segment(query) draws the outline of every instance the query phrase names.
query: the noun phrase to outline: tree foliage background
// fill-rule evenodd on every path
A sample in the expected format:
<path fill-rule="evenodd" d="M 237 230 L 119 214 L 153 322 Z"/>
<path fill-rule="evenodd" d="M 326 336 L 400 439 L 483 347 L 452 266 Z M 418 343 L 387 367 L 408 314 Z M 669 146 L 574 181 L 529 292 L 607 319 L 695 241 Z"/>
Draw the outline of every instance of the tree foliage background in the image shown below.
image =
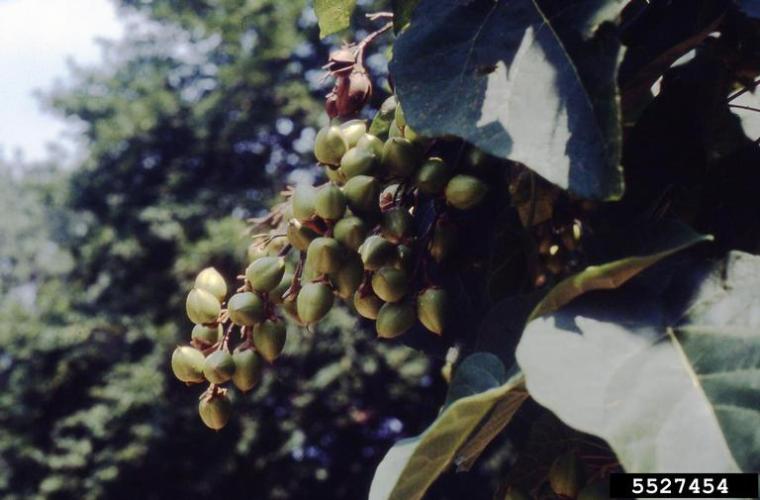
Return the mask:
<path fill-rule="evenodd" d="M 184 498 L 364 498 L 385 498 L 491 498 L 519 485 L 540 498 L 556 498 L 546 481 L 550 464 L 567 451 L 597 458 L 590 468 L 596 480 L 621 467 L 641 467 L 662 448 L 687 449 L 694 437 L 677 431 L 640 446 L 642 432 L 656 435 L 664 418 L 685 415 L 725 453 L 677 456 L 678 466 L 756 469 L 758 347 L 755 289 L 760 271 L 756 254 L 760 245 L 758 182 L 760 14 L 751 0 L 576 0 L 577 10 L 557 0 L 390 1 L 308 0 L 120 0 L 119 9 L 138 16 L 124 40 L 107 43 L 100 67 L 73 69 L 70 80 L 45 96 L 49 108 L 84 128 L 85 157 L 71 170 L 50 164 L 0 167 L 0 427 L 0 497 L 9 499 Z M 372 29 L 362 14 L 390 6 L 396 13 L 393 58 L 387 45 L 374 45 L 368 61 L 377 89 L 389 90 L 388 62 L 409 125 L 423 137 L 456 136 L 483 150 L 480 167 L 499 165 L 531 181 L 530 196 L 522 196 L 501 168 L 478 172 L 503 188 L 464 222 L 465 257 L 489 258 L 456 293 L 467 298 L 483 274 L 489 277 L 481 295 L 459 308 L 456 332 L 434 342 L 439 355 L 453 338 L 470 356 L 459 364 L 447 394 L 438 359 L 382 341 L 339 307 L 312 333 L 291 327 L 284 355 L 256 391 L 235 401 L 235 417 L 221 433 L 210 433 L 197 418 L 197 394 L 170 377 L 169 352 L 190 333 L 182 302 L 196 272 L 211 264 L 231 280 L 245 263 L 246 219 L 263 214 L 288 182 L 323 180 L 310 155 L 316 129 L 325 123 L 321 101 L 329 86 L 320 67 L 341 36 L 359 40 Z M 529 272 L 539 259 L 539 226 L 582 214 L 583 255 L 538 285 Z M 646 410 L 652 394 L 670 402 L 692 395 L 688 412 Z M 630 351 L 641 355 L 658 376 L 619 371 Z M 632 394 L 627 407 L 610 411 L 616 401 L 579 413 L 581 399 L 599 400 Z M 687 366 L 702 385 L 658 383 L 683 378 Z M 365 112 L 368 118 L 386 96 L 379 90 Z M 642 334 L 667 332 L 653 340 Z M 725 385 L 708 383 L 717 374 Z"/>
<path fill-rule="evenodd" d="M 45 97 L 53 111 L 84 126 L 86 157 L 74 169 L 62 170 L 53 165 L 25 166 L 23 177 L 2 173 L 0 253 L 0 497 L 9 499 L 198 498 L 355 498 L 366 495 L 376 463 L 396 438 L 418 432 L 434 417 L 445 390 L 433 362 L 404 347 L 379 345 L 340 310 L 310 336 L 294 328 L 282 359 L 253 394 L 236 403 L 238 416 L 222 433 L 210 433 L 197 418 L 197 396 L 170 376 L 169 352 L 188 335 L 190 324 L 183 322 L 183 298 L 197 270 L 212 264 L 232 279 L 245 260 L 245 218 L 259 214 L 289 179 L 315 176 L 309 155 L 324 92 L 320 68 L 331 44 L 319 42 L 315 15 L 305 0 L 193 2 L 123 0 L 120 9 L 141 16 L 124 40 L 106 44 L 101 66 L 74 69 L 68 82 Z"/>

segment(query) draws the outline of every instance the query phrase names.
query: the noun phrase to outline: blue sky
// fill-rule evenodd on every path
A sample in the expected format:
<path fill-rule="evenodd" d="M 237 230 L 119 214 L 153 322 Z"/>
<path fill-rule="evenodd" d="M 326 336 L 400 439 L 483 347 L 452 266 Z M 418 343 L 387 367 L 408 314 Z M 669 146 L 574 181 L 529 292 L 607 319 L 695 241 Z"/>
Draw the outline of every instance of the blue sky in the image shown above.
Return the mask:
<path fill-rule="evenodd" d="M 71 152 L 73 143 L 66 135 L 76 135 L 73 130 L 58 118 L 44 112 L 33 95 L 34 91 L 49 88 L 56 79 L 65 79 L 67 75 L 67 60 L 72 59 L 80 64 L 94 64 L 101 55 L 95 38 L 120 38 L 122 27 L 111 0 L 0 0 L 0 66 L 2 73 L 0 80 L 0 157 L 11 158 L 19 149 L 27 160 L 40 160 L 46 158 L 48 142 L 62 142 Z"/>

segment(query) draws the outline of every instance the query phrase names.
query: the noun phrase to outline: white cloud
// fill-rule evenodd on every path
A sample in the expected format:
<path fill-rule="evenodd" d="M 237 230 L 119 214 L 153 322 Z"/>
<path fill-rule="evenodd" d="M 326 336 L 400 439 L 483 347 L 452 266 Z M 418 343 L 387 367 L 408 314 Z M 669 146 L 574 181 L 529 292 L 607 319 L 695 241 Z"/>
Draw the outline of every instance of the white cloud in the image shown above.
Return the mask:
<path fill-rule="evenodd" d="M 42 112 L 39 104 L 32 94 L 36 91 L 49 88 L 56 78 L 65 78 L 67 74 L 66 61 L 70 58 L 81 64 L 93 63 L 99 59 L 100 52 L 94 38 L 119 38 L 123 32 L 114 5 L 108 0 L 0 0 L 0 67 L 2 71 L 0 78 L 0 147 L 6 156 L 21 148 L 26 159 L 35 160 L 44 158 L 48 142 L 59 139 L 66 126 L 58 119 Z"/>

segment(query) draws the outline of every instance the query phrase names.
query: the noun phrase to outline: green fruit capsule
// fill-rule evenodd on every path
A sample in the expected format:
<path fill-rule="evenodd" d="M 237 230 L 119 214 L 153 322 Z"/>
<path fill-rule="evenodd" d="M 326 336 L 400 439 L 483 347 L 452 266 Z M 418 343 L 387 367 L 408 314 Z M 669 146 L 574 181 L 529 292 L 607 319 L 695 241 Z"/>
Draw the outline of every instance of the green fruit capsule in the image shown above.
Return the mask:
<path fill-rule="evenodd" d="M 351 256 L 343 263 L 338 271 L 329 275 L 331 281 L 335 288 L 335 293 L 341 298 L 347 300 L 351 298 L 363 280 L 364 270 L 361 260 L 357 254 L 351 254 Z"/>
<path fill-rule="evenodd" d="M 358 217 L 351 216 L 342 219 L 334 226 L 333 235 L 336 240 L 345 246 L 352 250 L 357 250 L 366 238 L 368 230 L 364 221 Z"/>
<path fill-rule="evenodd" d="M 367 126 L 366 121 L 358 119 L 350 120 L 342 124 L 340 127 L 347 142 L 349 148 L 356 146 L 361 137 L 367 132 Z"/>
<path fill-rule="evenodd" d="M 558 457 L 551 465 L 548 476 L 550 488 L 558 495 L 571 498 L 576 498 L 584 482 L 584 476 L 583 465 L 572 450 Z"/>
<path fill-rule="evenodd" d="M 451 176 L 451 171 L 447 164 L 440 158 L 432 157 L 424 162 L 417 173 L 416 180 L 416 185 L 421 192 L 430 195 L 436 195 L 443 192 Z"/>
<path fill-rule="evenodd" d="M 357 142 L 356 147 L 362 149 L 372 152 L 377 158 L 381 158 L 382 154 L 384 143 L 381 139 L 374 135 L 367 133 L 362 136 Z"/>
<path fill-rule="evenodd" d="M 267 362 L 272 363 L 281 353 L 284 347 L 286 340 L 286 328 L 283 322 L 279 320 L 268 320 L 254 327 L 253 336 L 253 342 L 256 349 Z"/>
<path fill-rule="evenodd" d="M 230 400 L 226 394 L 216 394 L 218 395 L 204 397 L 199 404 L 199 414 L 204 424 L 208 427 L 214 430 L 220 430 L 225 426 L 231 417 L 232 407 Z"/>
<path fill-rule="evenodd" d="M 309 185 L 300 184 L 295 189 L 292 196 L 292 211 L 295 218 L 301 221 L 309 219 L 315 214 L 315 206 L 317 193 L 315 188 Z"/>
<path fill-rule="evenodd" d="M 388 266 L 384 266 L 377 270 L 374 274 L 371 281 L 373 291 L 379 298 L 386 302 L 396 302 L 402 299 L 407 292 L 408 288 L 408 278 L 407 273 L 403 270 Z"/>
<path fill-rule="evenodd" d="M 228 311 L 232 322 L 237 325 L 242 326 L 251 326 L 263 321 L 265 314 L 265 306 L 263 301 L 257 294 L 249 292 L 241 292 L 232 296 L 228 302 Z"/>
<path fill-rule="evenodd" d="M 205 359 L 203 353 L 196 349 L 190 346 L 179 346 L 172 352 L 171 363 L 172 371 L 179 380 L 186 383 L 199 383 L 204 381 L 203 368 Z"/>
<path fill-rule="evenodd" d="M 452 178 L 446 186 L 445 192 L 446 201 L 455 208 L 466 210 L 472 208 L 482 201 L 487 191 L 487 186 L 481 181 L 474 176 L 460 174 Z"/>
<path fill-rule="evenodd" d="M 322 319 L 328 313 L 332 306 L 334 301 L 334 295 L 332 290 L 326 283 L 308 283 L 300 290 L 297 300 L 297 309 L 298 317 L 306 324 L 312 324 Z"/>
<path fill-rule="evenodd" d="M 307 263 L 312 271 L 321 274 L 331 273 L 337 271 L 340 267 L 344 256 L 343 249 L 338 242 L 334 238 L 324 237 L 318 237 L 312 241 L 307 250 Z"/>
<path fill-rule="evenodd" d="M 285 271 L 285 260 L 281 257 L 264 257 L 255 261 L 248 266 L 245 273 L 246 278 L 250 283 L 253 289 L 260 292 L 267 292 L 273 289 L 280 283 Z"/>
<path fill-rule="evenodd" d="M 448 306 L 448 295 L 445 290 L 438 288 L 428 288 L 419 294 L 417 302 L 417 314 L 418 318 L 425 328 L 434 333 L 440 335 L 444 332 L 446 324 L 446 314 Z"/>
<path fill-rule="evenodd" d="M 344 134 L 340 127 L 336 126 L 328 126 L 321 129 L 317 134 L 315 139 L 314 152 L 315 156 L 319 162 L 329 166 L 336 166 L 340 163 L 340 159 L 348 149 L 348 143 Z"/>
<path fill-rule="evenodd" d="M 377 179 L 373 177 L 364 175 L 358 175 L 348 180 L 343 188 L 343 192 L 347 200 L 349 206 L 353 211 L 364 212 L 374 211 L 378 209 L 378 201 L 379 185 Z"/>
<path fill-rule="evenodd" d="M 203 373 L 205 377 L 210 383 L 217 384 L 223 384 L 230 380 L 235 371 L 235 364 L 233 359 L 229 352 L 222 350 L 218 350 L 213 352 L 206 358 L 203 367 Z"/>
<path fill-rule="evenodd" d="M 338 186 L 343 186 L 346 182 L 348 178 L 345 174 L 341 168 L 331 169 L 333 168 L 327 168 L 325 170 L 326 178 L 333 183 Z"/>
<path fill-rule="evenodd" d="M 221 310 L 221 303 L 214 295 L 207 291 L 202 289 L 195 288 L 190 291 L 187 297 L 186 304 L 186 311 L 187 315 L 192 322 L 196 324 L 200 324 L 211 323 L 216 321 Z"/>
<path fill-rule="evenodd" d="M 326 220 L 337 220 L 344 216 L 346 208 L 346 198 L 341 189 L 333 184 L 328 184 L 317 191 L 315 202 L 315 211 L 318 216 Z"/>
<path fill-rule="evenodd" d="M 605 480 L 600 480 L 586 485 L 579 493 L 576 500 L 609 500 L 610 496 L 609 493 L 610 489 L 609 482 Z"/>
<path fill-rule="evenodd" d="M 358 250 L 360 254 L 365 270 L 375 271 L 394 260 L 395 256 L 395 247 L 389 241 L 378 235 L 373 235 L 368 237 Z"/>
<path fill-rule="evenodd" d="M 395 244 L 400 243 L 408 238 L 411 234 L 413 230 L 414 221 L 408 210 L 398 207 L 389 210 L 383 213 L 381 231 L 382 236 L 389 241 Z"/>
<path fill-rule="evenodd" d="M 227 292 L 227 285 L 223 277 L 217 270 L 212 267 L 207 267 L 198 274 L 195 281 L 195 288 L 205 290 L 213 295 L 221 302 L 226 298 Z"/>
<path fill-rule="evenodd" d="M 193 327 L 191 335 L 192 340 L 199 342 L 203 345 L 208 346 L 215 344 L 221 339 L 223 332 L 223 328 L 221 324 L 214 326 L 208 326 L 199 324 Z"/>
<path fill-rule="evenodd" d="M 434 228 L 433 235 L 429 244 L 429 251 L 431 256 L 435 262 L 440 263 L 447 258 L 455 244 L 456 238 L 456 231 L 454 225 L 448 222 L 439 220 Z"/>
<path fill-rule="evenodd" d="M 255 387 L 261 379 L 262 363 L 260 358 L 256 351 L 250 348 L 237 348 L 232 355 L 235 366 L 235 371 L 232 377 L 232 382 L 237 388 L 243 392 L 249 391 Z"/>
<path fill-rule="evenodd" d="M 344 173 L 347 179 L 353 178 L 358 175 L 371 175 L 375 169 L 376 161 L 377 157 L 371 150 L 355 147 L 348 150 L 341 160 L 340 170 Z"/>
<path fill-rule="evenodd" d="M 382 300 L 372 293 L 368 293 L 364 295 L 358 290 L 354 295 L 354 305 L 358 314 L 367 319 L 376 320 L 380 309 L 384 304 Z"/>
<path fill-rule="evenodd" d="M 299 251 L 305 251 L 308 247 L 311 241 L 317 237 L 317 233 L 305 226 L 297 219 L 292 219 L 288 222 L 287 233 L 287 237 L 290 244 Z"/>
<path fill-rule="evenodd" d="M 416 151 L 414 146 L 409 140 L 402 137 L 390 137 L 383 147 L 382 164 L 389 176 L 394 177 L 407 177 L 414 173 L 417 167 L 418 160 Z"/>
<path fill-rule="evenodd" d="M 276 287 L 268 293 L 268 298 L 271 303 L 276 304 L 281 304 L 283 301 L 283 296 L 291 286 L 294 276 L 292 272 L 286 270 L 280 282 L 277 287 Z"/>
<path fill-rule="evenodd" d="M 324 276 L 326 273 L 317 271 L 314 256 L 310 260 L 307 250 L 306 258 L 304 262 L 302 274 L 301 281 L 313 281 Z"/>
<path fill-rule="evenodd" d="M 404 333 L 414 325 L 416 317 L 414 308 L 409 304 L 402 302 L 396 303 L 386 303 L 380 309 L 376 321 L 376 329 L 379 337 L 384 338 L 394 338 Z"/>

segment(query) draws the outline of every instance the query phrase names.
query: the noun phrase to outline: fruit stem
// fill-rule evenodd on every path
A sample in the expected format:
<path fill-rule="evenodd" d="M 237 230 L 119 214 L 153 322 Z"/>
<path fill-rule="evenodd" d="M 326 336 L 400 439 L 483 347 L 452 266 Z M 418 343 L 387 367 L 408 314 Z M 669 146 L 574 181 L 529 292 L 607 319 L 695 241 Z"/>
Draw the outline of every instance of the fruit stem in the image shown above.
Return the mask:
<path fill-rule="evenodd" d="M 306 257 L 306 253 L 302 251 L 297 265 L 291 285 L 282 296 L 283 300 L 292 295 L 294 296 L 297 295 L 301 288 L 301 281 Z"/>
<path fill-rule="evenodd" d="M 242 326 L 244 327 L 241 327 L 241 337 L 243 341 L 241 345 L 245 346 L 246 345 L 252 345 L 252 328 L 246 326 Z"/>
<path fill-rule="evenodd" d="M 756 79 L 752 84 L 746 86 L 742 89 L 729 96 L 726 101 L 729 103 L 748 92 L 753 92 L 756 87 L 760 86 L 760 79 Z"/>
<path fill-rule="evenodd" d="M 284 257 L 288 255 L 288 253 L 293 249 L 292 244 L 288 244 L 278 253 L 278 257 Z"/>
<path fill-rule="evenodd" d="M 228 346 L 231 333 L 234 326 L 234 324 L 230 323 L 226 329 L 222 341 L 219 346 L 217 350 L 225 350 L 229 351 L 229 347 Z"/>
<path fill-rule="evenodd" d="M 356 63 L 360 68 L 363 68 L 364 55 L 364 51 L 366 47 L 382 34 L 389 30 L 393 28 L 393 23 L 391 20 L 382 27 L 374 32 L 373 32 L 368 35 L 362 40 L 357 44 L 357 48 Z M 390 14 L 390 18 L 392 18 L 392 14 L 388 13 L 377 13 L 380 14 Z M 387 17 L 386 15 L 381 17 Z"/>
<path fill-rule="evenodd" d="M 358 289 L 361 298 L 365 298 L 372 293 L 371 282 L 372 275 L 372 271 L 365 270 L 364 273 L 363 279 Z"/>
<path fill-rule="evenodd" d="M 392 12 L 384 11 L 380 11 L 382 12 L 370 13 L 366 14 L 365 17 L 370 20 L 373 21 L 383 18 L 392 20 L 394 16 Z"/>

